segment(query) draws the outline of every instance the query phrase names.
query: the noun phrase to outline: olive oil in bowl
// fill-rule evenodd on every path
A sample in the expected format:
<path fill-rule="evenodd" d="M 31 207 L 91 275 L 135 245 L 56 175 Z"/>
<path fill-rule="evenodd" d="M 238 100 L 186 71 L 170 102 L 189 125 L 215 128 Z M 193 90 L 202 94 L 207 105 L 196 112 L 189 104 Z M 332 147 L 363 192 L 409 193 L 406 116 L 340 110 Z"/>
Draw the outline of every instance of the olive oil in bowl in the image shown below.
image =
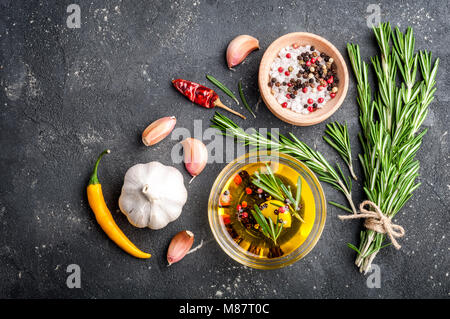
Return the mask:
<path fill-rule="evenodd" d="M 250 163 L 240 168 L 235 174 L 231 175 L 220 190 L 220 198 L 217 209 L 221 226 L 232 241 L 236 248 L 244 254 L 250 257 L 262 259 L 271 259 L 286 256 L 300 247 L 308 237 L 314 226 L 316 211 L 314 195 L 307 181 L 296 170 L 280 161 Z M 268 164 L 274 176 L 280 180 L 292 193 L 296 195 L 299 176 L 301 180 L 300 204 L 297 217 L 288 210 L 289 198 L 281 201 L 251 182 L 260 174 L 267 174 L 266 164 Z M 254 216 L 254 205 L 258 206 L 266 221 L 270 218 L 275 225 L 282 225 L 279 235 L 275 240 L 264 235 L 262 227 Z"/>
<path fill-rule="evenodd" d="M 246 266 L 259 269 L 274 269 L 284 267 L 293 263 L 304 257 L 313 249 L 320 237 L 326 220 L 326 200 L 321 186 L 316 176 L 305 164 L 289 155 L 268 151 L 259 150 L 242 155 L 231 162 L 219 173 L 211 189 L 208 205 L 208 219 L 213 234 L 217 242 L 226 254 L 236 261 Z M 274 191 L 277 187 L 286 188 L 283 193 Z M 280 195 L 287 194 L 291 195 L 286 198 Z M 301 189 L 298 194 L 297 188 Z"/>

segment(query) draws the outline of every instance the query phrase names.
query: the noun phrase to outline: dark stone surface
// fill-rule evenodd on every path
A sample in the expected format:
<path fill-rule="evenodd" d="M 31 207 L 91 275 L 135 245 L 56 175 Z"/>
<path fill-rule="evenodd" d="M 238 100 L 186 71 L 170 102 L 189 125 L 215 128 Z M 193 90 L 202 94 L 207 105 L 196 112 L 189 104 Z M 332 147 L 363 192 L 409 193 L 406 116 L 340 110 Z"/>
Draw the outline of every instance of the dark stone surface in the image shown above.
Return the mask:
<path fill-rule="evenodd" d="M 171 87 L 170 79 L 178 77 L 206 83 L 204 73 L 211 73 L 234 89 L 241 78 L 250 104 L 257 103 L 257 69 L 265 48 L 278 37 L 291 31 L 307 31 L 319 34 L 333 42 L 346 58 L 345 45 L 350 41 L 360 44 L 364 57 L 376 54 L 377 50 L 371 30 L 366 25 L 368 1 L 318 1 L 306 11 L 302 1 L 217 2 L 213 1 L 80 1 L 82 20 L 81 29 L 66 28 L 67 6 L 75 1 L 3 1 L 0 5 L 0 84 L 1 175 L 0 194 L 0 297 L 15 298 L 31 297 L 86 298 L 96 297 L 185 298 L 330 298 L 449 297 L 449 209 L 450 205 L 449 116 L 449 5 L 448 1 L 380 1 L 382 19 L 404 28 L 409 25 L 414 27 L 417 48 L 430 50 L 441 59 L 436 96 L 424 125 L 430 129 L 418 155 L 421 165 L 420 188 L 395 219 L 408 230 L 400 251 L 388 247 L 379 254 L 375 262 L 381 269 L 382 281 L 380 289 L 367 289 L 366 279 L 353 264 L 355 253 L 346 247 L 347 242 L 358 243 L 360 222 L 340 222 L 337 217 L 341 212 L 329 205 L 327 222 L 321 240 L 307 257 L 289 267 L 274 271 L 261 271 L 246 268 L 230 259 L 214 241 L 207 219 L 207 201 L 211 184 L 225 164 L 212 164 L 188 187 L 189 199 L 180 218 L 160 231 L 133 228 L 119 211 L 117 203 L 126 169 L 137 163 L 155 160 L 171 165 L 171 151 L 176 142 L 169 138 L 152 148 L 143 147 L 138 137 L 145 126 L 161 116 L 176 115 L 179 126 L 193 132 L 195 118 L 201 121 L 205 130 L 214 112 L 192 105 Z M 114 151 L 101 164 L 100 175 L 106 200 L 118 224 L 133 242 L 154 255 L 149 261 L 136 260 L 121 251 L 99 228 L 87 203 L 85 189 L 96 155 L 107 146 Z M 262 103 L 257 110 L 257 119 L 237 122 L 247 127 L 279 127 L 282 132 L 292 131 L 304 141 L 320 150 L 332 163 L 339 158 L 321 139 L 326 123 L 310 127 L 294 127 L 278 121 Z M 225 67 L 224 53 L 228 42 L 237 34 L 250 34 L 260 39 L 261 50 L 254 53 L 233 73 Z M 171 267 L 166 267 L 165 256 L 170 238 L 182 228 L 195 232 L 197 245 L 203 240 L 203 247 Z M 348 121 L 355 155 L 361 150 L 355 134 L 359 131 L 355 86 L 352 78 L 345 104 L 327 121 Z M 67 289 L 68 264 L 79 264 L 82 272 L 82 289 Z M 342 195 L 323 184 L 328 199 L 343 203 Z M 364 196 L 357 182 L 353 199 L 358 203 Z M 187 183 L 189 176 L 180 162 L 173 165 L 182 171 Z M 222 101 L 234 105 L 225 95 Z"/>

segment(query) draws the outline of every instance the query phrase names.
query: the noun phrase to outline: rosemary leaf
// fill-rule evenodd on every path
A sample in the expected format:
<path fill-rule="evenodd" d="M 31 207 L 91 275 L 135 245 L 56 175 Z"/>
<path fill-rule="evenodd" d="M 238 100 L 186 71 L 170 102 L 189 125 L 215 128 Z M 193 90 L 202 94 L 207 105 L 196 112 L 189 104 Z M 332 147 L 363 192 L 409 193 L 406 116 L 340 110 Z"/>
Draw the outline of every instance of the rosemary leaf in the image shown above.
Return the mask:
<path fill-rule="evenodd" d="M 206 75 L 206 77 L 209 81 L 215 85 L 220 89 L 226 94 L 230 97 L 239 105 L 239 102 L 235 95 L 234 95 L 230 89 L 229 89 L 223 84 L 211 75 Z"/>
<path fill-rule="evenodd" d="M 256 117 L 256 116 L 248 104 L 246 100 L 243 92 L 242 87 L 241 81 L 239 81 L 238 84 L 238 88 L 240 97 L 244 105 L 247 109 L 253 116 L 255 119 Z"/>
<path fill-rule="evenodd" d="M 301 176 L 299 176 L 297 182 L 296 198 L 295 203 L 295 208 L 297 211 L 300 207 L 301 195 L 302 185 L 302 181 Z"/>
<path fill-rule="evenodd" d="M 323 136 L 323 139 L 338 152 L 341 157 L 347 165 L 350 173 L 354 180 L 358 180 L 354 172 L 352 162 L 352 155 L 347 123 L 341 124 L 337 122 L 327 124 L 325 132 L 329 136 Z"/>

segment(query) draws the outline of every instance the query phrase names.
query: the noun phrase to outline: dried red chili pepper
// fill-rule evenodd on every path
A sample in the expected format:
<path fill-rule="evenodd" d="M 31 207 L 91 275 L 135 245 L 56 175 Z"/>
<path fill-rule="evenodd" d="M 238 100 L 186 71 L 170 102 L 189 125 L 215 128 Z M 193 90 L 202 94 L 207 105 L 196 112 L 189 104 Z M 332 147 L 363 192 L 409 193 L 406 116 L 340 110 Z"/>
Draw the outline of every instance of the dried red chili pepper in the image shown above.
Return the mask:
<path fill-rule="evenodd" d="M 213 90 L 197 83 L 186 80 L 181 79 L 177 79 L 172 81 L 172 82 L 176 89 L 184 95 L 191 101 L 197 104 L 206 108 L 213 108 L 216 106 L 220 107 L 246 120 L 246 117 L 224 105 L 220 100 L 216 92 Z"/>

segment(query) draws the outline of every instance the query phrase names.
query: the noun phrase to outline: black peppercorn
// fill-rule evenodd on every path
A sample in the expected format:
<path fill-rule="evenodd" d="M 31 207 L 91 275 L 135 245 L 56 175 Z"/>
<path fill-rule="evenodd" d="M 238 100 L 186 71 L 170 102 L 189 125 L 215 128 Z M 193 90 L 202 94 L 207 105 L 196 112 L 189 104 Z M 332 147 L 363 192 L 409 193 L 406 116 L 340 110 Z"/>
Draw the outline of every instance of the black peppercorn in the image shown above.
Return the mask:
<path fill-rule="evenodd" d="M 315 47 L 313 46 L 311 46 L 310 49 L 311 51 L 315 51 Z"/>
<path fill-rule="evenodd" d="M 313 108 L 317 108 L 318 104 L 317 106 L 317 103 L 313 103 Z"/>
<path fill-rule="evenodd" d="M 308 108 L 308 104 L 304 104 L 304 108 Z"/>

